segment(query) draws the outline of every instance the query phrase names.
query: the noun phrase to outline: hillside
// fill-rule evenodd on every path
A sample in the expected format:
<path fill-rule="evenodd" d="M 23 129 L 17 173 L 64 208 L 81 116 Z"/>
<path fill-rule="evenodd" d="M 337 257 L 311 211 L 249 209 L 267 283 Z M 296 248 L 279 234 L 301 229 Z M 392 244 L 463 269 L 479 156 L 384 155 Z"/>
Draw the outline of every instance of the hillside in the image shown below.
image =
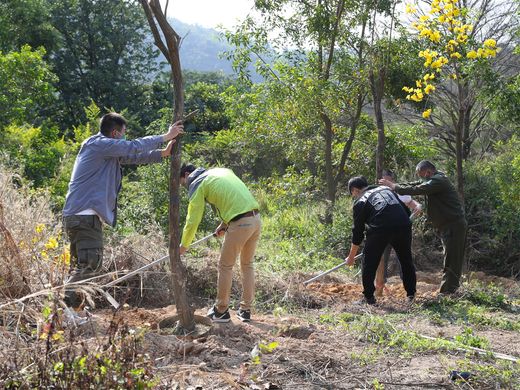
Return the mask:
<path fill-rule="evenodd" d="M 203 27 L 198 25 L 188 24 L 176 19 L 171 19 L 170 23 L 183 38 L 180 50 L 182 68 L 186 70 L 190 70 L 202 72 L 221 72 L 227 75 L 233 75 L 234 72 L 230 61 L 222 57 L 222 53 L 229 51 L 232 49 L 225 39 L 217 30 Z M 258 82 L 262 80 L 252 67 L 250 68 L 253 81 Z M 158 60 L 161 62 L 165 61 L 164 56 L 161 54 Z"/>

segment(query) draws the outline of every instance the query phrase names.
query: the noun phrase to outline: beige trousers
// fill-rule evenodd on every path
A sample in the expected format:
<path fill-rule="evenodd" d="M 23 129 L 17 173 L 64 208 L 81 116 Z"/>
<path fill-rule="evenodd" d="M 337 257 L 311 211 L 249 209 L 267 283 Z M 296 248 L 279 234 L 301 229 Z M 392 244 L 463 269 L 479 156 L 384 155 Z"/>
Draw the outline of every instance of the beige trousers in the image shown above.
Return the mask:
<path fill-rule="evenodd" d="M 243 290 L 240 305 L 240 309 L 245 310 L 250 310 L 253 302 L 255 286 L 254 273 L 254 254 L 260 237 L 261 227 L 261 222 L 260 215 L 246 217 L 230 223 L 226 232 L 220 256 L 218 268 L 217 296 L 216 303 L 217 310 L 221 313 L 228 309 L 230 297 L 233 275 L 233 267 L 238 256 L 240 254 L 241 277 Z"/>

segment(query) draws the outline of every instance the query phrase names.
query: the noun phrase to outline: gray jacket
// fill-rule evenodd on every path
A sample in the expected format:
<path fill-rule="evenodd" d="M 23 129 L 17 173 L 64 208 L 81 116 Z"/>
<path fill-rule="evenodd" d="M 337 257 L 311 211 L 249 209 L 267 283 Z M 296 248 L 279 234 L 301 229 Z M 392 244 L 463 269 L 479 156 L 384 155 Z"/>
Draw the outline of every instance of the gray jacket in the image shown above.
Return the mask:
<path fill-rule="evenodd" d="M 98 133 L 85 140 L 82 144 L 74 165 L 63 211 L 63 216 L 71 216 L 87 209 L 94 209 L 107 224 L 115 226 L 116 221 L 117 196 L 121 186 L 121 164 L 144 164 L 161 162 L 161 151 L 157 149 L 163 141 L 162 135 L 148 136 L 129 141 L 121 139 L 110 138 Z"/>

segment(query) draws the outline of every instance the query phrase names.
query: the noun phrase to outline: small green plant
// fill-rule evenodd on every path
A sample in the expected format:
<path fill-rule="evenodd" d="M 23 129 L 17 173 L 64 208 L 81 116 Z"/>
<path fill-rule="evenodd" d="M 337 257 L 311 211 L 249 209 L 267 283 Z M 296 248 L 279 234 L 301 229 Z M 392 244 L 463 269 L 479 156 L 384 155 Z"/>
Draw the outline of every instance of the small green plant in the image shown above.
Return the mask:
<path fill-rule="evenodd" d="M 465 359 L 457 362 L 457 370 L 470 373 L 470 377 L 469 379 L 472 385 L 472 388 L 497 388 L 520 389 L 520 365 L 516 362 L 500 360 L 485 363 L 479 362 L 475 362 Z"/>
<path fill-rule="evenodd" d="M 373 389 L 376 390 L 384 390 L 384 388 L 385 388 L 383 384 L 381 384 L 377 378 L 374 378 L 372 382 Z"/>
<path fill-rule="evenodd" d="M 507 300 L 507 296 L 501 288 L 492 283 L 488 284 L 484 284 L 478 281 L 473 281 L 467 285 L 468 289 L 465 298 L 470 301 L 476 304 L 496 308 L 507 308 L 508 305 Z"/>
<path fill-rule="evenodd" d="M 473 328 L 468 327 L 463 330 L 461 334 L 454 337 L 454 340 L 458 342 L 463 345 L 472 347 L 485 349 L 489 347 L 489 341 L 483 337 L 478 336 L 473 333 Z"/>
<path fill-rule="evenodd" d="M 350 359 L 356 361 L 361 365 L 366 366 L 376 363 L 380 357 L 384 355 L 384 350 L 379 348 L 368 348 L 359 353 L 353 352 L 349 355 Z"/>
<path fill-rule="evenodd" d="M 257 365 L 261 363 L 261 355 L 264 354 L 269 354 L 273 352 L 277 347 L 278 349 L 279 344 L 278 342 L 274 342 L 266 343 L 261 342 L 256 345 L 255 346 L 251 352 L 251 360 L 253 364 Z"/>

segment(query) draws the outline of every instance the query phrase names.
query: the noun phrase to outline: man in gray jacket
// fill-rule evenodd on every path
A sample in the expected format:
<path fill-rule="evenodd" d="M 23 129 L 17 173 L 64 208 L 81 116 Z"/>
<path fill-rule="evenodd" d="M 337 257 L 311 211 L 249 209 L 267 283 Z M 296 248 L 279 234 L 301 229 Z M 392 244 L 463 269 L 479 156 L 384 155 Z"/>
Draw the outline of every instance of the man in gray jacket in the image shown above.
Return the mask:
<path fill-rule="evenodd" d="M 130 141 L 125 139 L 127 121 L 122 115 L 112 112 L 103 116 L 100 121 L 100 131 L 83 142 L 75 162 L 63 211 L 63 224 L 70 241 L 71 269 L 67 283 L 77 282 L 94 276 L 101 270 L 103 253 L 103 242 L 102 221 L 115 227 L 117 212 L 117 197 L 121 188 L 122 172 L 121 164 L 146 164 L 160 162 L 163 157 L 169 156 L 175 139 L 183 130 L 182 122 L 177 122 L 170 127 L 167 133 L 161 135 L 147 136 Z M 65 303 L 76 310 L 82 306 L 82 300 L 72 287 L 65 290 Z M 165 149 L 158 149 L 163 142 L 169 142 Z"/>

